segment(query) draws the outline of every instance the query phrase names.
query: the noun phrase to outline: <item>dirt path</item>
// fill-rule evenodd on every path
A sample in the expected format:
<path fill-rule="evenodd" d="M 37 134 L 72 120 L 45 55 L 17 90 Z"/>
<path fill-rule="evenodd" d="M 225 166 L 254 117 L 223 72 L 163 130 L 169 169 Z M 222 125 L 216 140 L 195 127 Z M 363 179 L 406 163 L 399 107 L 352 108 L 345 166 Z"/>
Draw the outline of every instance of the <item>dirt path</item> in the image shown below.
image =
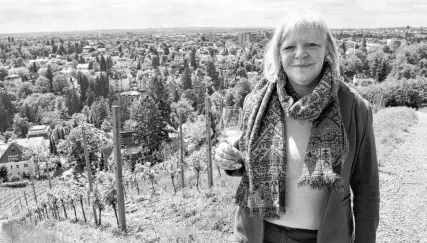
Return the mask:
<path fill-rule="evenodd" d="M 394 243 L 403 242 L 414 243 L 416 242 L 427 243 L 427 113 L 417 112 L 419 123 L 410 129 L 410 134 L 404 143 L 399 146 L 399 149 L 394 150 L 382 164 L 385 165 L 380 167 L 380 186 L 381 198 L 380 223 L 378 233 L 377 242 L 382 243 Z"/>

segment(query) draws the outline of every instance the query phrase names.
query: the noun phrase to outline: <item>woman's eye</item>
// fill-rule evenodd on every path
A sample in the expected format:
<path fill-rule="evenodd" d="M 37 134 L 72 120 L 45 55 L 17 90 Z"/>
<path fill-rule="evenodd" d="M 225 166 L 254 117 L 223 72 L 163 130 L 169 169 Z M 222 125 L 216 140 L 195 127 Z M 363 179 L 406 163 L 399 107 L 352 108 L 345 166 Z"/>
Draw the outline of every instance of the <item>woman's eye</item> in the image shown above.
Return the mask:
<path fill-rule="evenodd" d="M 288 46 L 283 49 L 284 50 L 290 50 L 294 48 L 293 46 Z"/>
<path fill-rule="evenodd" d="M 315 46 L 319 46 L 315 43 L 309 43 L 308 45 L 311 47 Z"/>

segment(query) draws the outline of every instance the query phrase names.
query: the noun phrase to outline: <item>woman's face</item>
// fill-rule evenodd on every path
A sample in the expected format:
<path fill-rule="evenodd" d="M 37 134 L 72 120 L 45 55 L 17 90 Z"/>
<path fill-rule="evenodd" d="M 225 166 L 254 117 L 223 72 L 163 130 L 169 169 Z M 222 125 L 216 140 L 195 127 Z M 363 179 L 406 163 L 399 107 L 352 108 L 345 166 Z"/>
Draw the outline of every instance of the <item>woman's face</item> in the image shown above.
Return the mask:
<path fill-rule="evenodd" d="M 280 47 L 280 54 L 283 67 L 286 74 L 291 83 L 303 86 L 309 86 L 314 84 L 314 82 L 320 74 L 324 63 L 326 52 L 326 37 L 314 29 L 306 27 L 300 27 L 288 33 Z"/>

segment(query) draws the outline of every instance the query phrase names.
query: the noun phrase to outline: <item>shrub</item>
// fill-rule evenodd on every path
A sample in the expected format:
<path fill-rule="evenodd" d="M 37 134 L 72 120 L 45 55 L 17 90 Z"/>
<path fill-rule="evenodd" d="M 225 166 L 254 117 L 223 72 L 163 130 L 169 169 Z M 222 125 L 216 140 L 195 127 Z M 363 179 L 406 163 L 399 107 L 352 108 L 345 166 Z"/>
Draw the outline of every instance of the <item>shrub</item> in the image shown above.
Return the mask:
<path fill-rule="evenodd" d="M 379 101 L 375 99 L 380 97 L 384 107 L 389 107 L 404 106 L 418 109 L 422 107 L 427 106 L 427 80 L 423 79 L 411 79 L 409 80 L 388 80 L 380 84 L 377 84 L 365 87 L 356 87 L 356 90 L 360 93 L 362 97 L 369 101 L 371 104 L 375 104 Z"/>
<path fill-rule="evenodd" d="M 8 187 L 15 188 L 26 187 L 28 185 L 28 181 L 20 181 L 16 182 L 10 182 L 2 183 L 0 186 L 3 187 Z"/>
<path fill-rule="evenodd" d="M 19 176 L 14 176 L 16 175 L 12 176 L 10 179 L 10 182 L 17 182 L 21 180 L 21 177 Z"/>

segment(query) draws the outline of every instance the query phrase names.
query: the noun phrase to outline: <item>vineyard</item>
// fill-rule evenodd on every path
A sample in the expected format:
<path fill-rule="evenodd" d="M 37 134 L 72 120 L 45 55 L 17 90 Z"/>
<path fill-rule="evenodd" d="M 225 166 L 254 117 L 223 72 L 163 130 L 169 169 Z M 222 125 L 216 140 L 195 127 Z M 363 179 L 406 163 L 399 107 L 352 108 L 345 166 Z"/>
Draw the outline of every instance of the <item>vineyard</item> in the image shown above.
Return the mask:
<path fill-rule="evenodd" d="M 52 189 L 36 188 L 37 203 L 36 204 L 32 189 L 10 189 L 5 192 L 5 197 L 1 200 L 2 210 L 12 209 L 12 215 L 35 224 L 47 219 L 69 219 L 73 222 L 81 221 L 86 222 L 93 220 L 94 225 L 99 226 L 103 223 L 103 213 L 107 211 L 114 212 L 115 223 L 119 226 L 119 219 L 117 213 L 117 188 L 116 177 L 112 172 L 96 171 L 93 175 L 93 189 L 90 195 L 90 201 L 87 200 L 89 190 L 87 177 L 83 175 L 74 176 L 70 174 L 58 183 Z M 154 197 L 164 191 L 168 191 L 176 196 L 178 191 L 183 189 L 181 177 L 181 167 L 178 154 L 171 154 L 164 162 L 154 165 L 149 163 L 141 164 L 137 164 L 133 173 L 127 170 L 123 171 L 124 196 L 127 203 L 134 201 L 141 201 L 148 197 Z M 207 166 L 206 151 L 203 147 L 185 158 L 185 163 L 184 168 L 186 176 L 184 184 L 189 189 L 193 187 L 199 193 L 201 193 L 202 187 L 202 183 L 205 179 Z M 96 221 L 91 209 L 92 205 L 96 208 Z M 127 213 L 128 212 L 136 209 L 126 208 Z M 182 192 L 182 197 L 185 197 L 184 192 Z"/>
<path fill-rule="evenodd" d="M 6 214 L 10 214 L 13 216 L 18 214 L 24 211 L 24 207 L 29 207 L 33 204 L 36 204 L 36 198 L 41 198 L 47 192 L 46 188 L 40 187 L 34 190 L 29 188 L 11 189 L 1 189 L 2 196 L 0 200 L 0 215 Z"/>

